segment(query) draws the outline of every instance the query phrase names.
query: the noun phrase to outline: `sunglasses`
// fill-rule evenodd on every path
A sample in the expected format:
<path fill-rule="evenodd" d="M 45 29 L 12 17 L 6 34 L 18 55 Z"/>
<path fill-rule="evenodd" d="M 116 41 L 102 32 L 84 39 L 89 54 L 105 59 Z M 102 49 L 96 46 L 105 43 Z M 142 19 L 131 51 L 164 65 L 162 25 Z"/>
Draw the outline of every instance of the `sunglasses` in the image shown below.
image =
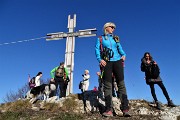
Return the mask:
<path fill-rule="evenodd" d="M 112 26 L 108 26 L 111 27 L 113 29 L 114 29 L 116 28 Z"/>

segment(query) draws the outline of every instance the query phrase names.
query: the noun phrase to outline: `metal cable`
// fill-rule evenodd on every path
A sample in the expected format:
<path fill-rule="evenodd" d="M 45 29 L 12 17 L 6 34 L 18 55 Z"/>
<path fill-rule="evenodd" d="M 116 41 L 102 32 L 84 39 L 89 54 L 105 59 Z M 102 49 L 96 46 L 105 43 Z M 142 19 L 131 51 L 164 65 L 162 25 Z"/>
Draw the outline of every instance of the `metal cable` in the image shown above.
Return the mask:
<path fill-rule="evenodd" d="M 29 39 L 17 41 L 3 43 L 0 43 L 0 46 L 5 45 L 14 44 L 19 43 L 32 41 L 45 38 L 47 37 L 41 37 L 37 38 Z"/>

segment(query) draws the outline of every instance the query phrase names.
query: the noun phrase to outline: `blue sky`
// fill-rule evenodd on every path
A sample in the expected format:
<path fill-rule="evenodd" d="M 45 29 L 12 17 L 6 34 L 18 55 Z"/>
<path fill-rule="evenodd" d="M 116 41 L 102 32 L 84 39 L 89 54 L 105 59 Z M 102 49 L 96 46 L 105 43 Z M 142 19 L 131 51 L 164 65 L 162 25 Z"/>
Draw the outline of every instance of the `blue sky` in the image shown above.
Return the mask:
<path fill-rule="evenodd" d="M 89 89 L 93 89 L 93 87 L 98 85 L 96 73 L 98 70 L 99 72 L 98 63 L 95 56 L 95 45 L 97 37 L 102 34 L 102 28 L 105 23 L 110 21 L 115 23 L 117 27 L 114 33 L 120 36 L 122 46 L 127 55 L 125 63 L 125 82 L 129 99 L 145 99 L 151 101 L 153 100 L 151 95 L 149 86 L 147 86 L 144 80 L 144 74 L 140 70 L 141 59 L 145 51 L 149 51 L 152 55 L 155 61 L 159 64 L 161 71 L 161 76 L 171 99 L 173 100 L 175 104 L 180 104 L 180 86 L 180 81 L 178 76 L 180 65 L 179 63 L 180 59 L 178 52 L 180 49 L 179 45 L 180 33 L 180 2 L 177 0 L 113 0 L 105 0 L 101 1 L 95 0 L 88 1 L 82 0 L 18 0 L 0 0 L 0 79 L 1 83 L 0 98 L 0 103 L 9 91 L 16 91 L 27 83 L 28 74 L 35 76 L 39 71 L 43 71 L 43 79 L 50 79 L 50 71 L 62 61 L 64 62 L 66 38 L 58 41 L 47 41 L 43 39 L 13 44 L 4 45 L 3 43 L 25 40 L 36 38 L 45 37 L 47 33 L 58 32 L 68 32 L 67 25 L 68 14 L 69 15 L 77 14 L 77 22 L 75 30 L 76 31 L 84 29 L 97 28 L 97 36 L 86 38 L 76 38 L 75 45 L 74 88 L 74 93 L 79 93 L 78 84 L 82 77 L 81 76 L 85 69 L 89 69 L 91 77 Z M 158 100 L 166 104 L 166 100 L 161 90 L 158 86 L 155 86 Z"/>

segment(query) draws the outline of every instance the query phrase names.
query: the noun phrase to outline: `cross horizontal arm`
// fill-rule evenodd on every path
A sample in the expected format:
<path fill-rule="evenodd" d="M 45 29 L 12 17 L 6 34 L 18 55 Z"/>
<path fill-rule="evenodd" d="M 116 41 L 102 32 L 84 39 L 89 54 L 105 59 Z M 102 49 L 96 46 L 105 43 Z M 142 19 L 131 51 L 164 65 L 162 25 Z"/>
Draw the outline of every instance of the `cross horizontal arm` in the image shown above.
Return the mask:
<path fill-rule="evenodd" d="M 83 37 L 96 36 L 96 33 L 95 32 L 97 31 L 95 27 L 94 29 L 90 29 L 80 30 L 78 32 L 74 32 L 62 33 L 64 32 L 51 33 L 47 34 L 46 40 L 48 41 L 49 40 L 57 40 L 69 37 Z"/>

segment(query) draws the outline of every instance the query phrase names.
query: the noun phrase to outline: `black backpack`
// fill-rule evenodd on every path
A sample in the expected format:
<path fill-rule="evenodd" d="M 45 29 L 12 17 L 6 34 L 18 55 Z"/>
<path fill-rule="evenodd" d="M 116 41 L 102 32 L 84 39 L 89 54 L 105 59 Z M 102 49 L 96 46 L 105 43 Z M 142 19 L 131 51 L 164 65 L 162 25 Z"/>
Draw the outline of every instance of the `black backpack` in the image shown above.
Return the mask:
<path fill-rule="evenodd" d="M 65 68 L 62 68 L 58 67 L 55 72 L 55 76 L 60 77 L 64 77 L 65 72 Z"/>
<path fill-rule="evenodd" d="M 83 89 L 83 82 L 81 80 L 79 84 L 79 89 Z"/>
<path fill-rule="evenodd" d="M 156 79 L 158 78 L 160 74 L 160 70 L 157 64 L 152 64 L 151 69 L 151 73 L 150 71 L 151 78 Z"/>

